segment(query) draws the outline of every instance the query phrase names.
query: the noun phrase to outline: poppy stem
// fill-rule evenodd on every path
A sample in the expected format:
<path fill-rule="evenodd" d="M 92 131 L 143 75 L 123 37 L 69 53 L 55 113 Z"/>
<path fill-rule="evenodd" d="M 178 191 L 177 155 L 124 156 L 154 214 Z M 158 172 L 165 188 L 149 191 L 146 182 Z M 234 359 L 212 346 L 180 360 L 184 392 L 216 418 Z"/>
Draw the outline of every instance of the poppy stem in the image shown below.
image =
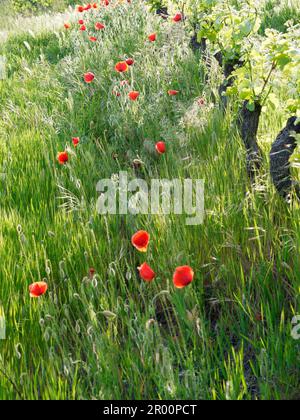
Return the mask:
<path fill-rule="evenodd" d="M 0 366 L 0 374 L 2 374 L 9 383 L 10 381 L 10 383 L 13 387 L 15 391 L 20 398 L 22 400 L 23 400 L 23 396 L 21 392 L 18 388 L 16 384 L 14 382 L 9 376 L 6 372 L 7 371 L 3 370 Z"/>

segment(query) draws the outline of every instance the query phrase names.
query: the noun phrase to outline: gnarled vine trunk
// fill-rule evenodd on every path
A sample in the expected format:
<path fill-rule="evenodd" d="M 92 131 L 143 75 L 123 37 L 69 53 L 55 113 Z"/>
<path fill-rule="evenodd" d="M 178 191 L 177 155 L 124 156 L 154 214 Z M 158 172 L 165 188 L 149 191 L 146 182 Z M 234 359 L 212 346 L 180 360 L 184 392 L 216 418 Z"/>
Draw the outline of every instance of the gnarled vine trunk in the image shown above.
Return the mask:
<path fill-rule="evenodd" d="M 258 170 L 260 169 L 262 162 L 262 152 L 258 144 L 257 140 L 257 136 L 262 107 L 260 103 L 255 103 L 255 108 L 252 112 L 248 108 L 248 102 L 246 101 L 243 106 L 239 113 L 238 127 L 247 152 L 247 171 L 249 176 L 251 180 L 254 180 Z"/>
<path fill-rule="evenodd" d="M 214 57 L 218 63 L 220 67 L 223 67 L 223 56 L 221 51 L 217 52 L 214 56 Z"/>
<path fill-rule="evenodd" d="M 297 146 L 296 137 L 292 134 L 295 133 L 300 134 L 300 121 L 296 125 L 297 119 L 296 117 L 291 117 L 288 121 L 286 126 L 279 134 L 272 146 L 270 154 L 270 170 L 272 179 L 275 186 L 280 195 L 286 199 L 287 199 L 292 190 L 294 184 L 291 176 L 290 159 Z M 299 185 L 295 185 L 298 197 L 300 197 L 300 190 Z"/>
<path fill-rule="evenodd" d="M 234 83 L 234 77 L 232 77 L 233 72 L 237 69 L 235 68 L 241 67 L 244 63 L 238 59 L 233 61 L 224 63 L 224 74 L 225 78 L 223 82 L 219 88 L 219 93 L 223 109 L 227 109 L 228 103 L 228 99 L 225 95 L 226 91 L 228 87 L 232 87 Z M 222 55 L 219 54 L 215 56 L 221 67 L 222 65 L 223 67 L 223 59 Z"/>
<path fill-rule="evenodd" d="M 206 54 L 207 50 L 207 40 L 206 38 L 202 38 L 199 43 L 198 38 L 198 36 L 195 28 L 195 32 L 191 39 L 190 44 L 191 47 L 194 52 L 196 52 L 200 51 L 203 55 Z"/>
<path fill-rule="evenodd" d="M 156 14 L 160 16 L 164 19 L 167 19 L 169 15 L 168 12 L 168 8 L 166 7 L 162 7 L 156 10 Z"/>

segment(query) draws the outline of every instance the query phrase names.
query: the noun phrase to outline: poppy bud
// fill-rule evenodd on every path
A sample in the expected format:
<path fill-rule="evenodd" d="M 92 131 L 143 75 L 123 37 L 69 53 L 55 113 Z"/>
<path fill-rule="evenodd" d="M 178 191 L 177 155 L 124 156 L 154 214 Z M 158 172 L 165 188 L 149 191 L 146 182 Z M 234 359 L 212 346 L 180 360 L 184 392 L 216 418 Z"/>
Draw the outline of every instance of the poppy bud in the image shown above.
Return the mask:
<path fill-rule="evenodd" d="M 160 154 L 165 154 L 166 150 L 166 146 L 165 142 L 158 142 L 155 147 L 157 152 Z"/>

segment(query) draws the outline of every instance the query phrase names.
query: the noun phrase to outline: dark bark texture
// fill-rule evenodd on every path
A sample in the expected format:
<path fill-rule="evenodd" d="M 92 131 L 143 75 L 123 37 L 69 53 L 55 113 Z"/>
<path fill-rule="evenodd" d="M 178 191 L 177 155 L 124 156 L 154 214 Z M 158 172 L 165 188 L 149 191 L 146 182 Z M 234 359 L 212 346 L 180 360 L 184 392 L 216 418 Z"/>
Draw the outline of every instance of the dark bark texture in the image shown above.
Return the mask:
<path fill-rule="evenodd" d="M 270 154 L 270 169 L 273 182 L 277 190 L 281 196 L 287 199 L 294 185 L 298 196 L 300 197 L 300 187 L 294 183 L 291 176 L 290 159 L 297 146 L 296 137 L 292 134 L 295 133 L 300 134 L 300 123 L 296 124 L 297 120 L 297 117 L 291 117 L 288 121 L 286 126 L 279 134 L 275 142 L 273 143 Z"/>
<path fill-rule="evenodd" d="M 193 51 L 196 52 L 200 51 L 203 55 L 204 54 L 207 52 L 207 42 L 206 38 L 202 38 L 199 43 L 198 38 L 196 31 L 195 33 L 191 39 L 190 45 Z"/>
<path fill-rule="evenodd" d="M 166 7 L 161 7 L 161 8 L 156 10 L 156 14 L 162 17 L 163 19 L 167 19 L 169 15 L 168 12 L 168 8 Z"/>
<path fill-rule="evenodd" d="M 262 108 L 260 104 L 256 102 L 254 111 L 250 111 L 248 108 L 248 102 L 245 102 L 239 114 L 239 119 L 238 124 L 239 130 L 247 152 L 247 171 L 249 176 L 252 181 L 254 180 L 258 170 L 260 169 L 262 161 L 262 153 L 257 141 L 257 136 L 259 124 Z"/>
<path fill-rule="evenodd" d="M 217 61 L 220 67 L 223 67 L 223 56 L 221 52 L 221 51 L 217 53 L 214 56 L 214 57 Z"/>
<path fill-rule="evenodd" d="M 223 60 L 222 56 L 216 55 L 215 57 L 219 63 L 219 65 L 224 67 L 224 74 L 225 78 L 223 82 L 219 88 L 219 94 L 221 102 L 221 104 L 224 110 L 227 109 L 228 105 L 228 97 L 225 96 L 228 87 L 232 87 L 234 83 L 234 77 L 232 77 L 232 73 L 239 67 L 242 67 L 244 63 L 242 61 L 238 60 L 232 61 L 233 62 L 228 62 L 223 65 Z"/>

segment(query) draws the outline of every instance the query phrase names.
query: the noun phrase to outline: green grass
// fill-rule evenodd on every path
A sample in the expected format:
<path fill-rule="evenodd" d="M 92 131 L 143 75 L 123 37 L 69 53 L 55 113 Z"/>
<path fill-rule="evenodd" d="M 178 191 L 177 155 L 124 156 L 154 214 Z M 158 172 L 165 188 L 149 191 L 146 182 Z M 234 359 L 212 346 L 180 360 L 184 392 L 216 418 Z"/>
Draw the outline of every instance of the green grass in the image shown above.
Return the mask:
<path fill-rule="evenodd" d="M 106 10 L 104 19 L 107 26 L 96 44 L 91 44 L 82 33 L 39 31 L 34 37 L 17 30 L 0 49 L 8 55 L 9 78 L 0 82 L 0 163 L 2 172 L 0 195 L 0 298 L 6 318 L 7 340 L 0 342 L 0 399 L 55 399 L 278 399 L 299 398 L 299 343 L 291 338 L 291 318 L 299 312 L 300 266 L 299 256 L 300 238 L 299 205 L 288 207 L 278 198 L 269 180 L 267 158 L 271 142 L 284 124 L 284 114 L 270 110 L 264 117 L 260 129 L 260 139 L 265 152 L 265 169 L 257 186 L 250 189 L 245 168 L 245 153 L 234 126 L 235 114 L 222 115 L 218 109 L 209 106 L 195 113 L 195 100 L 204 95 L 210 105 L 220 79 L 219 69 L 212 68 L 211 83 L 205 83 L 204 69 L 190 49 L 188 35 L 178 26 L 163 22 L 143 9 L 138 1 L 132 5 Z M 131 164 L 136 157 L 145 162 L 137 175 L 144 178 L 198 178 L 206 181 L 206 216 L 204 225 L 189 228 L 185 224 L 185 216 L 99 216 L 96 211 L 96 183 L 125 169 L 133 179 L 137 174 Z M 114 72 L 114 64 L 125 56 L 133 56 L 137 63 L 127 77 L 142 94 L 137 104 L 113 96 L 112 91 L 121 78 Z M 192 265 L 196 274 L 195 281 L 190 287 L 180 291 L 174 289 L 171 281 L 174 267 L 185 264 Z M 153 238 L 147 258 L 136 253 L 130 243 L 131 235 L 140 228 L 148 230 Z M 151 284 L 141 283 L 135 269 L 145 258 L 156 270 L 159 277 Z M 29 300 L 28 285 L 43 278 L 49 283 L 49 293 L 37 301 Z M 167 141 L 169 153 L 158 159 L 145 147 L 144 139 Z M 57 151 L 70 149 L 70 164 L 61 168 L 56 162 Z M 94 71 L 97 79 L 90 87 L 81 80 L 85 71 Z M 155 30 L 160 34 L 155 46 L 145 42 L 148 34 Z M 170 88 L 179 88 L 181 95 L 171 100 L 165 93 Z M 75 153 L 71 145 L 71 137 L 77 135 L 83 139 Z M 89 267 L 94 267 L 97 273 L 92 283 L 88 277 Z"/>
<path fill-rule="evenodd" d="M 285 23 L 292 20 L 296 23 L 299 22 L 300 16 L 300 0 L 266 0 L 264 20 L 262 24 L 261 31 L 263 34 L 266 28 L 274 28 L 285 33 L 286 27 Z"/>

